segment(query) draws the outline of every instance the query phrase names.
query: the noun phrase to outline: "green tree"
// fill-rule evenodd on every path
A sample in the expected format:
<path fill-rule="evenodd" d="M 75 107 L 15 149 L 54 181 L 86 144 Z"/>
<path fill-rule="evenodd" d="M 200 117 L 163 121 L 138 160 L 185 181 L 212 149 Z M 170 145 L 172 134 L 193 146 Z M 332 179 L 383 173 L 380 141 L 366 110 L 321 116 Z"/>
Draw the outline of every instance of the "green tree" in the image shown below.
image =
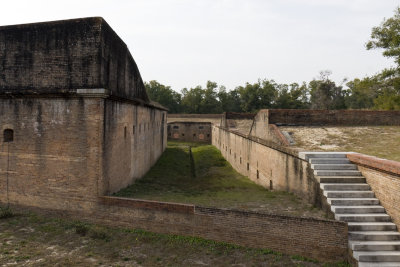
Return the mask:
<path fill-rule="evenodd" d="M 217 113 L 221 113 L 222 111 L 221 104 L 218 99 L 217 87 L 218 87 L 217 83 L 209 81 L 207 81 L 206 87 L 204 90 L 203 98 L 201 102 L 200 109 L 200 113 L 210 113 L 208 114 Z"/>
<path fill-rule="evenodd" d="M 394 11 L 394 16 L 388 19 L 384 19 L 381 25 L 373 28 L 371 34 L 371 40 L 367 42 L 366 47 L 368 50 L 373 49 L 383 49 L 383 55 L 386 57 L 393 58 L 397 66 L 387 69 L 385 69 L 376 76 L 379 86 L 376 93 L 377 96 L 374 100 L 374 109 L 387 109 L 391 110 L 396 109 L 400 109 L 400 6 Z"/>
<path fill-rule="evenodd" d="M 240 104 L 241 102 L 239 93 L 237 89 L 232 90 L 227 92 L 226 87 L 224 86 L 220 86 L 218 93 L 218 98 L 220 102 L 221 108 L 223 112 L 241 112 Z"/>
<path fill-rule="evenodd" d="M 345 103 L 345 91 L 342 86 L 337 86 L 334 82 L 329 79 L 331 72 L 329 71 L 321 71 L 319 80 L 313 79 L 309 84 L 311 100 L 311 109 L 342 109 L 346 108 Z"/>
<path fill-rule="evenodd" d="M 396 8 L 394 16 L 388 19 L 384 19 L 380 26 L 373 27 L 371 35 L 371 40 L 367 42 L 366 47 L 368 50 L 372 49 L 381 48 L 384 50 L 383 53 L 384 56 L 394 58 L 398 69 L 400 65 L 400 7 Z"/>
<path fill-rule="evenodd" d="M 381 84 L 376 76 L 371 77 L 366 77 L 361 80 L 357 78 L 352 81 L 350 81 L 346 84 L 348 88 L 347 94 L 345 97 L 345 102 L 347 107 L 353 109 L 371 109 L 374 105 L 374 101 L 377 97 L 380 89 Z"/>
<path fill-rule="evenodd" d="M 272 80 L 259 80 L 258 82 L 253 84 L 247 83 L 244 87 L 240 86 L 236 88 L 240 96 L 241 102 L 240 106 L 243 112 L 255 112 L 260 109 L 264 109 L 273 107 L 277 90 L 276 88 L 277 84 Z"/>
<path fill-rule="evenodd" d="M 305 83 L 300 87 L 298 83 L 293 83 L 289 85 L 283 84 L 278 85 L 277 88 L 278 89 L 275 104 L 275 108 L 294 109 L 305 109 L 309 107 L 308 96 L 308 89 Z"/>
<path fill-rule="evenodd" d="M 170 86 L 166 86 L 154 80 L 151 80 L 153 81 L 143 83 L 145 84 L 145 86 L 146 90 L 150 99 L 159 103 L 167 108 L 168 108 L 170 113 L 177 113 L 181 112 L 181 95 L 173 90 L 172 90 Z"/>

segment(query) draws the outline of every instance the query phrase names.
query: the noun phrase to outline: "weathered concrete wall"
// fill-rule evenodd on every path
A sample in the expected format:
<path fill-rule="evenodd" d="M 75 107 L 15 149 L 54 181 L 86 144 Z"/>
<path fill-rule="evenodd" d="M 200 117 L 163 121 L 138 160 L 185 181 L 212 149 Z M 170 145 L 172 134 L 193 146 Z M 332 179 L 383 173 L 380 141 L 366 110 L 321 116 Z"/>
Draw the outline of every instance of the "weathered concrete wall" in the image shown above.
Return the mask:
<path fill-rule="evenodd" d="M 182 141 L 191 142 L 202 142 L 211 143 L 211 134 L 212 136 L 211 127 L 211 122 L 168 122 L 168 140 Z"/>
<path fill-rule="evenodd" d="M 101 162 L 103 135 L 103 99 L 87 98 L 76 99 L 72 98 L 11 98 L 9 99 L 0 99 L 0 125 L 1 129 L 0 162 L 0 200 L 3 204 L 8 202 L 17 204 L 35 206 L 52 209 L 63 209 L 67 210 L 90 209 L 93 202 L 97 201 L 98 192 L 97 185 L 103 177 Z M 5 143 L 3 134 L 5 129 L 12 129 L 14 133 L 14 141 Z"/>
<path fill-rule="evenodd" d="M 351 126 L 364 125 L 400 125 L 400 111 L 378 111 L 356 110 L 306 110 L 284 109 L 268 109 L 268 124 L 310 125 L 347 125 Z"/>
<path fill-rule="evenodd" d="M 218 148 L 227 161 L 240 173 L 247 176 L 255 182 L 267 188 L 292 192 L 302 197 L 312 204 L 321 205 L 320 201 L 319 186 L 308 163 L 298 157 L 298 152 L 292 149 L 283 147 L 270 141 L 252 137 L 248 137 L 237 132 L 230 131 L 219 127 L 213 126 L 213 135 L 212 144 Z"/>
<path fill-rule="evenodd" d="M 359 169 L 360 170 L 382 205 L 390 216 L 392 217 L 393 221 L 398 227 L 400 230 L 400 162 L 382 159 L 357 153 L 349 154 L 347 156 L 351 162 L 357 164 Z"/>
<path fill-rule="evenodd" d="M 107 190 L 103 190 L 103 194 L 108 194 L 116 192 L 125 187 L 133 183 L 135 179 L 141 178 L 155 163 L 166 147 L 167 141 L 166 111 L 111 100 L 106 100 L 105 111 L 105 131 L 104 135 L 105 145 L 103 162 L 105 179 L 107 186 Z"/>
<path fill-rule="evenodd" d="M 264 248 L 292 255 L 300 255 L 324 261 L 340 261 L 347 260 L 348 254 L 347 245 L 348 241 L 347 237 L 348 233 L 347 223 L 336 221 L 250 212 L 222 209 L 200 207 L 191 205 L 111 197 L 101 197 L 102 203 L 91 213 L 67 213 L 69 216 L 104 224 L 142 229 L 154 232 L 200 237 L 212 240 L 226 242 L 256 248 Z"/>

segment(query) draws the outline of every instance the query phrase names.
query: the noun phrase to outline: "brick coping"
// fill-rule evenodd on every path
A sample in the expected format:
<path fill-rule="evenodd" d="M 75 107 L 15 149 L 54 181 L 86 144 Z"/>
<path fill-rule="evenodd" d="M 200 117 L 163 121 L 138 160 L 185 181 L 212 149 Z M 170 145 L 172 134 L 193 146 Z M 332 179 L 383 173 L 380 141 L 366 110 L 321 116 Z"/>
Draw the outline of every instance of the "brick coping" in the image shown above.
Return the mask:
<path fill-rule="evenodd" d="M 370 168 L 375 169 L 398 176 L 400 176 L 400 162 L 380 158 L 363 154 L 357 153 L 349 153 L 351 154 L 347 154 L 347 158 L 352 162 L 359 165 Z"/>
<path fill-rule="evenodd" d="M 320 218 L 300 216 L 278 214 L 262 212 L 249 211 L 225 208 L 206 207 L 189 204 L 166 202 L 150 200 L 121 197 L 109 196 L 101 196 L 100 199 L 101 204 L 108 206 L 114 206 L 121 207 L 145 209 L 172 212 L 191 214 L 214 215 L 220 215 L 224 216 L 229 214 L 241 217 L 245 216 L 246 217 L 252 216 L 268 218 L 278 218 L 292 220 L 296 220 L 311 221 L 325 223 L 345 224 L 346 223 L 333 220 Z"/>

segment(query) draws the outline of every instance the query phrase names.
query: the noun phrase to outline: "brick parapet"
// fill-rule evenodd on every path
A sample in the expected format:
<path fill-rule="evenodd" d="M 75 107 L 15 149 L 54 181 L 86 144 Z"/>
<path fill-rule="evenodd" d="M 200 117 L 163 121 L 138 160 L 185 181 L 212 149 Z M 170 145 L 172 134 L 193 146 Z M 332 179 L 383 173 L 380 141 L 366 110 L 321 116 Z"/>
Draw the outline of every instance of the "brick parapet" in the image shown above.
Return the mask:
<path fill-rule="evenodd" d="M 279 141 L 282 145 L 289 146 L 290 144 L 286 137 L 283 134 L 278 127 L 274 124 L 268 124 L 269 128 L 272 133 Z"/>
<path fill-rule="evenodd" d="M 131 208 L 146 209 L 162 211 L 173 212 L 181 213 L 194 214 L 195 207 L 194 205 L 166 202 L 153 201 L 149 200 L 138 199 L 118 197 L 106 196 L 100 196 L 99 199 L 101 204 L 109 206 L 115 206 Z"/>
<path fill-rule="evenodd" d="M 362 165 L 362 166 L 382 171 L 386 173 L 393 174 L 399 176 L 399 180 L 400 178 L 400 162 L 395 161 L 391 160 L 383 159 L 372 156 L 356 153 L 349 153 L 348 155 L 347 153 L 347 158 L 352 162 L 358 165 Z"/>
<path fill-rule="evenodd" d="M 400 125 L 400 111 L 382 111 L 360 110 L 312 110 L 290 109 L 268 109 L 268 119 L 270 124 L 299 125 L 348 125 L 352 126 L 359 125 L 363 126 L 374 125 Z"/>

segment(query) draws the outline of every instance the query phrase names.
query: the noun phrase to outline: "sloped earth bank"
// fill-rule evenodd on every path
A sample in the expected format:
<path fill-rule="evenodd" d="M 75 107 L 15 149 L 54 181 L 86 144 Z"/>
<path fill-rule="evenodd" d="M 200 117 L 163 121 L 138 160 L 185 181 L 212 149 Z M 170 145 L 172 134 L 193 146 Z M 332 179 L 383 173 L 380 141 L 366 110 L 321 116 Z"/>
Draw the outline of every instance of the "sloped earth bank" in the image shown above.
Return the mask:
<path fill-rule="evenodd" d="M 156 234 L 139 230 L 107 227 L 70 220 L 49 218 L 33 214 L 22 214 L 9 218 L 3 218 L 0 213 L 0 266 L 311 266 L 349 266 L 344 263 L 337 263 L 329 264 L 318 262 L 298 256 L 283 255 L 269 250 L 253 249 L 190 237 Z"/>
<path fill-rule="evenodd" d="M 295 142 L 293 146 L 301 150 L 312 151 L 352 151 L 387 159 L 400 161 L 400 126 L 381 126 L 347 127 L 323 127 L 319 126 L 314 127 L 306 126 L 308 127 L 298 126 L 293 127 L 281 126 L 278 128 L 283 132 L 288 132 Z"/>
<path fill-rule="evenodd" d="M 169 142 L 166 150 L 154 167 L 148 172 L 144 178 L 138 180 L 131 186 L 122 190 L 115 195 L 119 196 L 170 202 L 186 203 L 209 207 L 226 208 L 269 213 L 320 218 L 325 218 L 325 213 L 319 209 L 313 207 L 305 201 L 290 193 L 275 191 L 270 191 L 261 186 L 256 184 L 244 176 L 235 171 L 232 167 L 223 157 L 218 149 L 211 145 L 193 144 L 189 143 Z M 191 165 L 189 147 L 190 145 L 194 161 L 195 177 L 191 174 Z"/>

